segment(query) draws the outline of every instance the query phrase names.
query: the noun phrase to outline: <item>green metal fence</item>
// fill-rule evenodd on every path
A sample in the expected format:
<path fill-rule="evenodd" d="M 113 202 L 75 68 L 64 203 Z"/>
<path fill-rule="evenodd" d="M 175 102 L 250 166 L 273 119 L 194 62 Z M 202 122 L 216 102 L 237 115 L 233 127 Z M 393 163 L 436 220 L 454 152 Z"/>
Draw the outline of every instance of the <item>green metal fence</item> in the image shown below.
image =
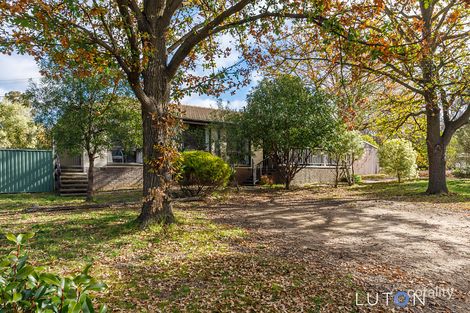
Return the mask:
<path fill-rule="evenodd" d="M 0 193 L 42 192 L 50 192 L 54 190 L 53 161 L 53 154 L 51 150 L 30 150 L 0 149 Z"/>

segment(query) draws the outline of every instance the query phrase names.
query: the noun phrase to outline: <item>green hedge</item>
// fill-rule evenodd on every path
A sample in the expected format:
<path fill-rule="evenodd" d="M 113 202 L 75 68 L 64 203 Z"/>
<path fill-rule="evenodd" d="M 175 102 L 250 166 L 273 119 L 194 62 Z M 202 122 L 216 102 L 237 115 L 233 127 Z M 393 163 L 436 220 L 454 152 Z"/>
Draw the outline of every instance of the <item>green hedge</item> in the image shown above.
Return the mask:
<path fill-rule="evenodd" d="M 177 180 L 181 188 L 187 195 L 194 196 L 205 194 L 207 194 L 219 188 L 224 187 L 228 184 L 233 173 L 231 167 L 219 157 L 204 151 L 188 151 L 182 153 L 181 157 L 178 163 L 179 168 L 177 178 Z"/>

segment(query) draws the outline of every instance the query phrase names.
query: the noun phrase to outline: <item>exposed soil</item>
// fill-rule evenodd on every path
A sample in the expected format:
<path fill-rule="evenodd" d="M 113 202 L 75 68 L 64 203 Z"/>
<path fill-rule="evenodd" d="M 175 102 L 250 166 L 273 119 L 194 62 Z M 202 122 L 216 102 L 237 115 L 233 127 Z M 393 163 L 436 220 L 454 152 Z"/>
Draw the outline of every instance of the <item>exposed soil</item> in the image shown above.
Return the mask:
<path fill-rule="evenodd" d="M 381 312 L 385 310 L 396 311 L 396 306 L 384 304 L 382 292 L 393 292 L 391 302 L 396 291 L 426 290 L 425 305 L 416 300 L 416 304 L 412 305 L 411 299 L 405 310 L 411 312 L 470 312 L 470 210 L 449 210 L 445 204 L 435 205 L 424 203 L 375 199 L 351 190 L 341 189 L 337 190 L 316 188 L 290 191 L 270 190 L 246 190 L 230 196 L 226 201 L 214 201 L 209 207 L 212 218 L 218 222 L 247 228 L 258 246 L 274 247 L 265 252 L 310 259 L 314 262 L 321 260 L 326 268 L 340 268 L 351 274 L 355 283 L 370 293 L 374 303 L 376 292 L 380 293 L 378 306 L 357 306 L 359 312 L 368 311 Z M 361 305 L 367 302 L 363 293 L 358 299 Z M 201 205 L 200 209 L 207 211 L 207 205 Z M 441 293 L 434 297 L 431 290 Z M 356 301 L 355 295 L 351 295 L 351 301 Z"/>

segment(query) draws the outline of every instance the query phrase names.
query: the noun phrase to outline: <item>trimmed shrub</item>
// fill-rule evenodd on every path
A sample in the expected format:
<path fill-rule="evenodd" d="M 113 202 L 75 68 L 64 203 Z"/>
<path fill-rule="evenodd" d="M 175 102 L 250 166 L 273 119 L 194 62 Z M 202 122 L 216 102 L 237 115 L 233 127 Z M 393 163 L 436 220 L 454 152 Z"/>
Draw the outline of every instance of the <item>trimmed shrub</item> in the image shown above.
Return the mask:
<path fill-rule="evenodd" d="M 179 169 L 177 177 L 177 180 L 184 193 L 191 196 L 206 195 L 219 188 L 224 187 L 227 185 L 233 172 L 230 166 L 219 157 L 204 151 L 186 151 L 188 152 L 183 152 L 179 161 Z"/>
<path fill-rule="evenodd" d="M 457 178 L 470 178 L 470 167 L 465 167 L 463 168 L 459 168 L 452 171 L 453 176 Z"/>
<path fill-rule="evenodd" d="M 35 235 L 32 233 L 15 235 L 11 234 L 6 234 L 6 238 L 15 244 L 16 248 L 9 254 L 0 259 L 0 312 L 53 312 L 95 312 L 94 304 L 90 295 L 91 291 L 101 291 L 107 288 L 106 285 L 92 278 L 88 273 L 90 266 L 87 266 L 82 273 L 74 277 L 62 277 L 58 275 L 44 272 L 44 268 L 32 266 L 28 259 L 28 255 L 23 253 L 23 247 L 26 241 Z M 106 312 L 106 306 L 102 306 L 99 310 L 100 313 Z"/>

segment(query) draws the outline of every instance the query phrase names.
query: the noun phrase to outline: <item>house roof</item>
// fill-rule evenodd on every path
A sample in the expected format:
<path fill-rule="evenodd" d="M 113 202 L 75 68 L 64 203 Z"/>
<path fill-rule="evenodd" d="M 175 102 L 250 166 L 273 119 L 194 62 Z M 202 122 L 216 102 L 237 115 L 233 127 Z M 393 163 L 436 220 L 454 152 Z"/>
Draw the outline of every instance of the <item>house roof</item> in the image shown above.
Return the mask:
<path fill-rule="evenodd" d="M 188 121 L 208 122 L 212 122 L 217 121 L 217 117 L 215 112 L 217 112 L 217 109 L 202 107 L 186 105 L 182 105 L 182 111 L 183 109 L 182 116 L 183 120 Z"/>
<path fill-rule="evenodd" d="M 375 145 L 369 142 L 370 141 L 363 140 L 364 143 L 376 149 L 378 149 L 378 146 Z"/>

